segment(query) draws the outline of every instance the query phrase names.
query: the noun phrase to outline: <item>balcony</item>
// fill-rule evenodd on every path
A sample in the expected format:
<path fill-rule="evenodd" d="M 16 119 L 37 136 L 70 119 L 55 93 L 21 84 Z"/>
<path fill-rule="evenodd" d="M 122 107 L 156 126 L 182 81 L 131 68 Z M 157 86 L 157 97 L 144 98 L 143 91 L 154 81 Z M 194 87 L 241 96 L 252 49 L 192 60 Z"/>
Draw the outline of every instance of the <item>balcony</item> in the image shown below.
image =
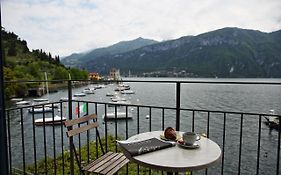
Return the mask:
<path fill-rule="evenodd" d="M 254 82 L 204 81 L 150 81 L 138 80 L 128 81 L 122 82 L 130 85 L 136 94 L 124 95 L 131 103 L 118 104 L 110 102 L 106 94 L 114 90 L 117 82 L 101 82 L 106 88 L 97 89 L 94 94 L 90 94 L 84 97 L 72 98 L 74 94 L 82 91 L 86 87 L 92 87 L 97 85 L 97 81 L 84 82 L 82 87 L 78 87 L 71 81 L 67 81 L 68 87 L 50 95 L 49 98 L 50 102 L 38 105 L 29 105 L 18 107 L 11 107 L 6 110 L 6 119 L 8 147 L 9 167 L 10 174 L 78 174 L 78 168 L 69 149 L 69 139 L 65 136 L 66 128 L 62 125 L 48 125 L 47 118 L 54 118 L 57 114 L 61 119 L 65 117 L 70 119 L 93 113 L 97 114 L 100 125 L 99 129 L 106 151 L 119 151 L 115 140 L 126 139 L 136 134 L 149 131 L 162 130 L 170 126 L 182 131 L 192 131 L 203 134 L 220 145 L 222 152 L 222 158 L 218 164 L 208 169 L 194 172 L 187 173 L 192 174 L 280 174 L 280 128 L 270 128 L 266 123 L 266 116 L 273 116 L 281 118 L 280 114 L 273 115 L 267 112 L 272 108 L 280 109 L 280 98 L 281 82 Z M 96 132 L 94 130 L 89 133 L 81 134 L 74 139 L 80 158 L 84 164 L 100 156 L 100 151 L 97 146 Z M 118 174 L 162 174 L 163 172 L 152 170 L 131 163 Z M 37 106 L 43 107 L 44 113 L 34 113 Z M 119 112 L 124 112 L 124 120 L 117 120 Z M 110 114 L 114 112 L 112 120 L 105 120 Z M 42 124 L 37 126 L 36 119 L 42 119 Z M 49 112 L 45 111 L 47 105 L 53 109 Z M 60 101 L 60 97 L 67 97 L 67 101 Z"/>

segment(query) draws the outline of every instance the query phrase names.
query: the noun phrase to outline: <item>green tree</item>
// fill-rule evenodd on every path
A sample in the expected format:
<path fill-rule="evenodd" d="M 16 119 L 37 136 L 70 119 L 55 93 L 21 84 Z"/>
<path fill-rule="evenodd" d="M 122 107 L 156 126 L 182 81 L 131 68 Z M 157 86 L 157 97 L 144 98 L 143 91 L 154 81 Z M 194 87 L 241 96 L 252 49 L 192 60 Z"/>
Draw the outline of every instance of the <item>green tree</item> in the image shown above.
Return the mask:
<path fill-rule="evenodd" d="M 16 43 L 13 41 L 9 44 L 8 53 L 7 52 L 8 56 L 16 56 L 17 55 L 16 48 Z"/>

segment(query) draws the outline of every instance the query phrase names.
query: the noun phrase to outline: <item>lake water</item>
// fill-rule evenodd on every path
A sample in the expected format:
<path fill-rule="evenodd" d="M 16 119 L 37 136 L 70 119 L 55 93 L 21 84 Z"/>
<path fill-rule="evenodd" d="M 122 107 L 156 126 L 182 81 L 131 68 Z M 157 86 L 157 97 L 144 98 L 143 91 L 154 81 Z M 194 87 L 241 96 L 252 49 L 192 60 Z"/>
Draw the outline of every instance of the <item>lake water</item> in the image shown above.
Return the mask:
<path fill-rule="evenodd" d="M 274 109 L 277 114 L 281 114 L 281 86 L 274 85 L 218 84 L 197 84 L 185 83 L 181 85 L 181 107 L 189 109 L 237 112 L 262 113 L 268 113 L 269 110 Z M 130 87 L 137 94 L 127 95 L 123 95 L 126 99 L 130 100 L 132 104 L 136 104 L 169 107 L 175 107 L 175 84 L 171 83 L 157 83 L 129 82 Z M 241 174 L 255 174 L 257 165 L 258 133 L 258 116 L 245 115 L 243 122 L 243 137 L 241 165 Z M 226 119 L 224 166 L 224 174 L 237 174 L 238 170 L 239 148 L 241 115 L 227 114 Z M 261 140 L 259 174 L 273 174 L 276 172 L 278 135 L 277 131 L 270 132 L 267 126 L 262 123 L 261 128 Z M 14 111 L 9 113 L 13 167 L 22 164 L 22 156 L 20 115 L 20 111 Z M 55 144 L 56 152 L 60 153 L 62 144 L 66 150 L 68 146 L 67 140 L 64 135 L 65 129 L 60 127 L 46 127 L 46 151 L 48 156 L 53 156 L 54 145 L 53 130 L 55 133 Z M 27 110 L 23 110 L 23 118 L 25 150 L 25 159 L 27 163 L 33 163 L 33 149 L 32 116 Z M 222 146 L 223 140 L 223 122 L 224 116 L 221 114 L 211 113 L 210 118 L 210 138 Z M 186 79 L 164 78 L 131 78 L 131 80 L 160 81 L 227 81 L 256 82 L 281 82 L 281 79 Z M 109 97 L 104 96 L 108 92 L 113 92 L 115 85 L 107 85 L 106 88 L 96 90 L 94 94 L 83 97 L 78 99 L 89 101 L 110 102 Z M 195 124 L 194 128 L 196 132 L 206 133 L 207 119 L 207 113 L 195 112 L 194 114 Z M 44 157 L 44 136 L 42 127 L 36 127 L 36 154 L 38 159 Z M 159 109 L 151 109 L 151 130 L 162 130 L 162 111 Z M 149 113 L 149 108 L 140 108 L 139 119 L 140 123 L 139 132 L 145 132 L 149 131 L 149 121 L 145 118 Z M 182 111 L 180 128 L 187 131 L 192 129 L 192 112 L 186 111 Z M 132 113 L 133 120 L 128 121 L 128 127 L 129 137 L 137 133 L 137 109 L 129 107 L 129 112 Z M 175 127 L 175 110 L 165 110 L 164 127 L 170 126 Z M 50 101 L 57 101 L 62 97 L 67 97 L 67 90 L 63 90 L 49 95 Z M 118 134 L 125 138 L 125 122 L 121 120 L 118 124 Z M 209 169 L 209 174 L 221 174 L 221 169 L 222 161 L 218 165 Z M 111 121 L 108 125 L 108 133 L 114 135 L 115 131 L 115 124 Z M 104 114 L 104 105 L 98 105 L 98 118 Z M 73 88 L 73 94 L 81 92 L 85 87 Z M 67 116 L 67 104 L 63 104 L 63 113 Z M 94 105 L 88 107 L 90 112 L 94 112 Z M 42 114 L 35 114 L 35 118 L 42 118 Z M 64 142 L 61 142 L 61 131 L 63 131 Z M 101 133 L 103 136 L 104 130 L 104 125 L 101 125 Z M 205 174 L 201 171 L 194 174 Z M 56 109 L 54 114 L 59 114 Z M 51 114 L 46 114 L 46 117 L 51 116 Z M 114 109 L 108 108 L 109 111 Z"/>

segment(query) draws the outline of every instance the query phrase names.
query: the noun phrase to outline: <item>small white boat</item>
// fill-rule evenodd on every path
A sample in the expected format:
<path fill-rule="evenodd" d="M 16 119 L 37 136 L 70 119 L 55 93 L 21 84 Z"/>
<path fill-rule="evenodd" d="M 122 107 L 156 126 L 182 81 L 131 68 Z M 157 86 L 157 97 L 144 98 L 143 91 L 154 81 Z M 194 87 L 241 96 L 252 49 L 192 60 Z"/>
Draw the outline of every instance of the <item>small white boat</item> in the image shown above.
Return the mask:
<path fill-rule="evenodd" d="M 100 89 L 105 88 L 105 85 L 97 85 L 93 87 L 96 89 Z"/>
<path fill-rule="evenodd" d="M 48 112 L 52 112 L 53 110 L 53 108 L 45 106 L 43 109 L 43 107 L 39 107 L 29 108 L 29 112 L 32 113 L 41 113 L 46 112 L 44 113 Z"/>
<path fill-rule="evenodd" d="M 83 97 L 87 95 L 84 93 L 77 93 L 73 95 L 75 96 L 73 97 Z"/>
<path fill-rule="evenodd" d="M 56 116 L 55 115 L 53 119 L 53 117 L 49 117 L 45 118 L 45 123 L 43 118 L 42 118 L 34 120 L 35 125 L 39 125 L 41 126 L 45 124 L 46 125 L 59 125 L 63 124 L 66 119 L 65 117 L 61 117 L 57 115 Z"/>
<path fill-rule="evenodd" d="M 112 102 L 125 101 L 127 101 L 126 98 L 124 98 L 116 96 L 116 97 L 111 98 Z"/>
<path fill-rule="evenodd" d="M 89 88 L 85 88 L 83 91 L 83 93 L 88 94 L 94 94 L 95 92 L 94 93 L 95 89 Z"/>
<path fill-rule="evenodd" d="M 123 106 L 130 105 L 131 103 L 127 101 L 117 101 L 115 102 L 110 102 L 108 105 L 109 107 L 113 107 L 118 106 L 116 107 Z"/>
<path fill-rule="evenodd" d="M 37 99 L 33 99 L 34 102 L 48 102 L 50 100 L 43 98 L 39 98 Z"/>
<path fill-rule="evenodd" d="M 61 101 L 63 102 L 68 101 L 68 97 L 61 97 L 60 100 Z M 72 96 L 72 100 L 75 100 L 77 98 L 73 97 Z"/>
<path fill-rule="evenodd" d="M 23 98 L 12 98 L 11 101 L 16 102 L 23 101 Z"/>
<path fill-rule="evenodd" d="M 132 114 L 130 113 L 129 112 L 127 116 L 126 113 L 127 112 L 117 112 L 117 116 L 115 116 L 115 112 L 111 112 L 107 113 L 108 114 L 102 116 L 103 119 L 106 120 L 104 119 L 110 120 L 114 120 L 118 119 L 116 120 L 125 119 L 132 119 Z"/>
<path fill-rule="evenodd" d="M 30 101 L 18 101 L 20 102 L 16 102 L 16 105 L 20 106 L 21 105 L 29 105 L 30 103 Z"/>
<path fill-rule="evenodd" d="M 121 94 L 135 94 L 135 92 L 131 90 L 125 90 L 121 91 Z"/>
<path fill-rule="evenodd" d="M 115 94 L 111 93 L 106 93 L 106 96 L 111 97 L 115 96 Z"/>
<path fill-rule="evenodd" d="M 278 131 L 280 123 L 279 121 L 279 118 L 276 116 L 269 116 L 272 115 L 276 115 L 275 111 L 274 111 L 272 108 L 269 112 L 270 115 L 268 116 L 264 116 L 264 117 L 266 120 L 265 124 L 269 126 L 270 128 L 277 129 Z"/>

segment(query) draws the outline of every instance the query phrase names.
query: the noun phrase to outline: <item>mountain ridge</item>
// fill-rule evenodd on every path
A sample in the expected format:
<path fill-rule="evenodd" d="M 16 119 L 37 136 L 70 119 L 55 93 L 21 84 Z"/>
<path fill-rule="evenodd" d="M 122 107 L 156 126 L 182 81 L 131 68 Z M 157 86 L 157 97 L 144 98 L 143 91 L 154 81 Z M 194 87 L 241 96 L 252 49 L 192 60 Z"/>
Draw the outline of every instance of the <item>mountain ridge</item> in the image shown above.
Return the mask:
<path fill-rule="evenodd" d="M 184 36 L 177 39 L 156 43 L 133 50 L 117 54 L 110 54 L 95 58 L 95 60 L 86 61 L 83 65 L 87 70 L 107 74 L 112 67 L 119 68 L 123 74 L 129 72 L 135 75 L 142 76 L 146 75 L 151 76 L 182 76 L 205 77 L 239 77 L 252 78 L 257 77 L 274 78 L 281 77 L 281 31 L 277 31 L 269 33 L 262 32 L 255 30 L 228 27 L 194 36 Z"/>
<path fill-rule="evenodd" d="M 157 41 L 149 39 L 145 39 L 141 37 L 140 37 L 133 40 L 125 41 L 121 41 L 110 46 L 101 48 L 94 49 L 86 53 L 82 53 L 80 54 L 76 53 L 69 55 L 71 56 L 66 57 L 62 60 L 61 61 L 64 65 L 72 67 L 75 66 L 75 67 L 84 68 L 82 67 L 81 66 L 81 62 L 88 61 L 93 61 L 96 57 L 100 57 L 106 55 L 122 53 L 137 49 L 144 46 L 152 44 L 157 43 Z"/>

